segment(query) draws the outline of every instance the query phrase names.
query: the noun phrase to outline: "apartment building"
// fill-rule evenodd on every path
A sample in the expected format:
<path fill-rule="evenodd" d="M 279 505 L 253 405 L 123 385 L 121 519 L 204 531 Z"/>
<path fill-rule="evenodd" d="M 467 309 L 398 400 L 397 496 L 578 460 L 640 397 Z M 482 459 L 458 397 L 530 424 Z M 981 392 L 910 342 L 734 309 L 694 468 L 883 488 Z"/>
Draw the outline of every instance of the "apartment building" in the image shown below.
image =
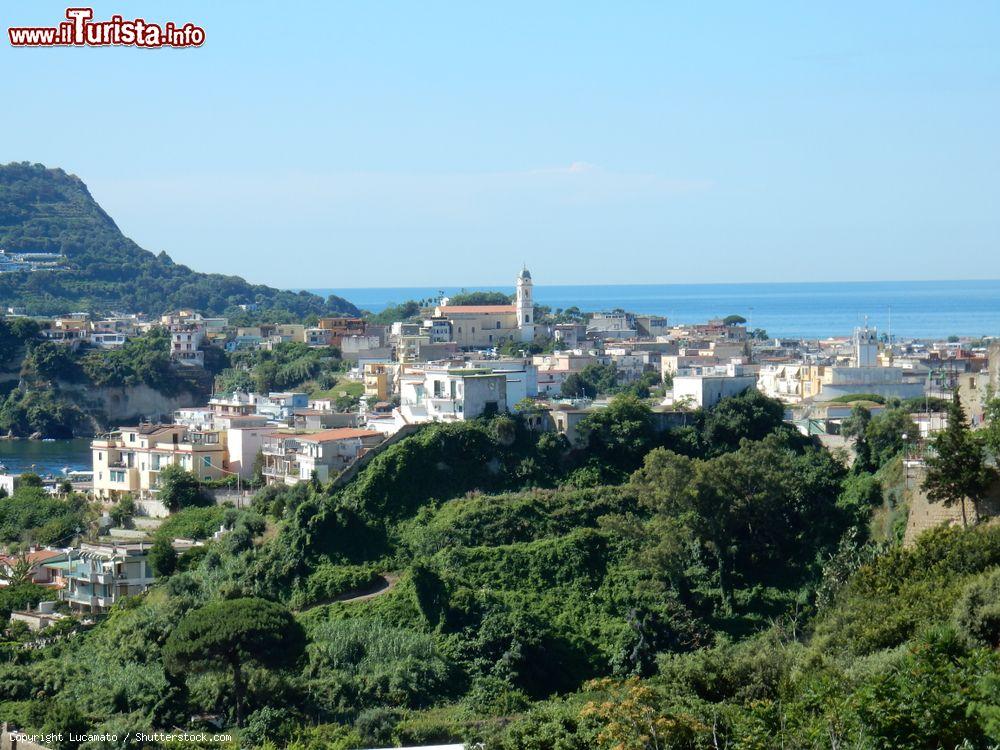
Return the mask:
<path fill-rule="evenodd" d="M 728 365 L 701 369 L 698 374 L 678 375 L 673 378 L 672 404 L 677 405 L 687 405 L 692 407 L 707 408 L 715 405 L 724 398 L 734 396 L 757 386 L 757 372 L 736 364 Z"/>
<path fill-rule="evenodd" d="M 53 586 L 59 589 L 59 597 L 77 611 L 93 613 L 105 613 L 121 599 L 143 593 L 154 582 L 154 575 L 147 559 L 147 554 L 152 545 L 144 541 L 113 541 L 82 544 L 79 549 L 67 551 L 65 558 L 45 562 L 43 566 L 52 572 Z"/>
<path fill-rule="evenodd" d="M 92 441 L 94 494 L 102 500 L 113 500 L 125 494 L 147 499 L 156 494 L 160 470 L 171 465 L 177 465 L 195 474 L 199 479 L 206 481 L 222 478 L 229 472 L 226 432 L 213 429 L 197 429 L 175 424 L 171 425 L 145 425 L 122 427 L 106 436 Z"/>
<path fill-rule="evenodd" d="M 384 436 L 376 431 L 352 428 L 338 428 L 312 433 L 297 433 L 279 432 L 271 435 L 263 442 L 262 453 L 264 464 L 262 472 L 268 484 L 281 483 L 291 485 L 310 480 L 314 476 L 320 481 L 327 481 L 342 471 L 353 461 L 369 449 L 379 444 Z"/>
<path fill-rule="evenodd" d="M 364 393 L 367 398 L 379 401 L 386 401 L 390 398 L 394 391 L 397 370 L 399 366 L 394 364 L 381 362 L 366 362 L 363 367 L 363 380 L 365 389 Z"/>
<path fill-rule="evenodd" d="M 181 323 L 169 327 L 171 335 L 170 354 L 172 359 L 183 365 L 200 367 L 204 366 L 204 353 L 200 348 L 205 336 L 205 327 L 199 322 Z"/>
<path fill-rule="evenodd" d="M 413 424 L 434 421 L 460 421 L 477 418 L 488 413 L 502 413 L 508 411 L 507 374 L 484 368 L 471 368 L 451 363 L 407 367 L 399 377 L 400 399 L 399 413 L 405 423 Z"/>
<path fill-rule="evenodd" d="M 325 317 L 319 319 L 318 324 L 319 329 L 330 331 L 329 341 L 331 345 L 340 346 L 342 338 L 354 335 L 363 335 L 366 331 L 366 322 L 363 318 L 341 317 Z"/>

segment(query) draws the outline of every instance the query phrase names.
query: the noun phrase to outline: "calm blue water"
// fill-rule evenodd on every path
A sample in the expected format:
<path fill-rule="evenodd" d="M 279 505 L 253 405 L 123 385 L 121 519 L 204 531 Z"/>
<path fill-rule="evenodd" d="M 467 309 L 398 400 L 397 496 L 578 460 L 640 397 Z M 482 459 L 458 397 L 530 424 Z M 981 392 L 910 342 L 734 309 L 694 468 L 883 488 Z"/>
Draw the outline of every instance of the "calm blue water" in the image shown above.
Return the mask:
<path fill-rule="evenodd" d="M 93 467 L 89 439 L 47 441 L 7 440 L 0 441 L 0 463 L 7 467 L 9 473 L 16 474 L 27 472 L 61 475 L 63 468 L 67 466 L 74 470 L 89 470 Z"/>
<path fill-rule="evenodd" d="M 868 316 L 870 322 L 885 332 L 890 324 L 894 338 L 935 338 L 953 335 L 969 336 L 1000 335 L 1000 280 L 977 281 L 711 284 L 551 286 L 535 283 L 535 302 L 555 308 L 578 307 L 586 312 L 620 308 L 639 313 L 666 315 L 671 323 L 692 323 L 731 314 L 743 315 L 753 327 L 765 328 L 771 336 L 814 338 L 848 334 Z M 376 312 L 393 303 L 414 299 L 436 298 L 441 288 L 403 288 L 311 289 L 318 294 L 338 294 L 360 307 Z M 468 291 L 491 289 L 512 292 L 513 287 L 467 287 Z M 443 288 L 446 294 L 455 294 L 460 288 Z"/>

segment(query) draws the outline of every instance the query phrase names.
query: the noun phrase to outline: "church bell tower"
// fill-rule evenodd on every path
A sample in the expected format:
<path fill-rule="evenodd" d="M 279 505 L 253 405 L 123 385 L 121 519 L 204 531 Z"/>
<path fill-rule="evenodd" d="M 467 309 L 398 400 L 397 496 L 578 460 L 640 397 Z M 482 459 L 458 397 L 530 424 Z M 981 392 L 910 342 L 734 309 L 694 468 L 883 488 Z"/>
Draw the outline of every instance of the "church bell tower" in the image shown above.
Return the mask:
<path fill-rule="evenodd" d="M 533 284 L 530 272 L 523 266 L 516 280 L 516 307 L 518 322 L 522 342 L 531 342 L 534 337 L 534 308 L 532 290 Z"/>

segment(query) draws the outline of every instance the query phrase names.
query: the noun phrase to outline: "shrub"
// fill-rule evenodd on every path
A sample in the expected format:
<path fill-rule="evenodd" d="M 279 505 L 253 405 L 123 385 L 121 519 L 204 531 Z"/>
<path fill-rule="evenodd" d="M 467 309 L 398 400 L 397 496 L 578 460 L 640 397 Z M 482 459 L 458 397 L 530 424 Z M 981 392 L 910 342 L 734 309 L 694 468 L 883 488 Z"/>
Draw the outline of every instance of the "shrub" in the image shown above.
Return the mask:
<path fill-rule="evenodd" d="M 965 588 L 953 611 L 953 619 L 959 634 L 970 646 L 986 646 L 995 648 L 1000 646 L 1000 568 L 972 580 Z"/>

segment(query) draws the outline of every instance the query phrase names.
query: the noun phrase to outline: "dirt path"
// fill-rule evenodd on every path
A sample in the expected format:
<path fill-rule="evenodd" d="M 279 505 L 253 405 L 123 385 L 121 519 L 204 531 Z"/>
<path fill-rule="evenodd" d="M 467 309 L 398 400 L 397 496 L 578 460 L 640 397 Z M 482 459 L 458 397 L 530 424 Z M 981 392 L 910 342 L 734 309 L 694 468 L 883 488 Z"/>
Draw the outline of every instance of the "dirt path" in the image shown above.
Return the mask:
<path fill-rule="evenodd" d="M 306 611 L 333 603 L 356 603 L 370 600 L 387 593 L 393 589 L 399 580 L 399 575 L 386 573 L 380 576 L 374 586 L 365 590 L 348 592 L 311 605 L 300 611 Z"/>

